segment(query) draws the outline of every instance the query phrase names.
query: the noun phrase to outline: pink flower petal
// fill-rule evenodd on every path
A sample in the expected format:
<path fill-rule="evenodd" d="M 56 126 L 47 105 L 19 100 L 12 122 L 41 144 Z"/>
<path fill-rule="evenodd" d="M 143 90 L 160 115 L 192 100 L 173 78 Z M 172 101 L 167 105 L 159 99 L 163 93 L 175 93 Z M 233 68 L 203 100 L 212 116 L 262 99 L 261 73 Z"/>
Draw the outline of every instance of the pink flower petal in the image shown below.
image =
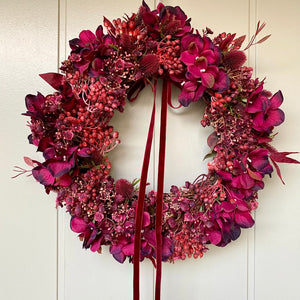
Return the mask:
<path fill-rule="evenodd" d="M 134 243 L 129 243 L 131 244 L 128 244 L 122 247 L 122 252 L 127 256 L 132 256 L 134 253 Z"/>
<path fill-rule="evenodd" d="M 163 237 L 162 254 L 162 260 L 165 261 L 173 254 L 174 250 L 174 246 L 170 238 L 167 237 Z"/>
<path fill-rule="evenodd" d="M 72 178 L 69 174 L 65 174 L 62 176 L 57 178 L 57 184 L 64 187 L 70 186 L 72 182 Z"/>
<path fill-rule="evenodd" d="M 194 65 L 195 61 L 196 55 L 190 54 L 189 51 L 185 51 L 181 53 L 180 59 L 184 64 L 188 66 L 190 65 Z"/>
<path fill-rule="evenodd" d="M 59 161 L 54 161 L 47 164 L 47 168 L 50 172 L 53 177 L 59 177 L 67 173 L 71 170 L 72 167 L 70 163 L 69 162 Z"/>
<path fill-rule="evenodd" d="M 95 33 L 93 33 L 89 30 L 83 30 L 79 35 L 79 37 L 81 41 L 81 46 L 85 47 L 96 42 L 96 38 L 94 34 Z"/>
<path fill-rule="evenodd" d="M 274 94 L 270 100 L 271 104 L 271 109 L 276 109 L 282 104 L 283 100 L 283 96 L 281 91 L 279 90 L 278 92 Z"/>
<path fill-rule="evenodd" d="M 226 201 L 223 201 L 221 204 L 222 209 L 226 212 L 231 212 L 235 210 L 236 206 L 233 204 Z"/>
<path fill-rule="evenodd" d="M 150 214 L 148 212 L 144 211 L 143 214 L 143 228 L 144 228 L 150 225 Z"/>
<path fill-rule="evenodd" d="M 101 246 L 102 236 L 101 238 L 97 238 L 95 242 L 92 243 L 91 248 L 90 248 L 92 252 L 95 252 L 99 250 Z"/>
<path fill-rule="evenodd" d="M 70 224 L 71 230 L 77 233 L 81 233 L 85 231 L 88 225 L 82 218 L 77 217 L 73 217 L 71 220 Z"/>
<path fill-rule="evenodd" d="M 42 184 L 46 186 L 49 185 L 53 185 L 55 181 L 55 179 L 52 175 L 47 168 L 40 166 L 38 166 L 33 169 L 32 170 L 32 174 L 35 179 Z"/>
<path fill-rule="evenodd" d="M 218 91 L 220 93 L 228 89 L 230 81 L 227 74 L 222 70 L 220 70 L 218 75 L 215 81 L 215 85 L 214 83 L 213 89 Z"/>
<path fill-rule="evenodd" d="M 253 226 L 254 225 L 254 221 L 250 213 L 246 212 L 236 212 L 235 217 L 235 221 L 240 227 L 244 228 L 248 228 Z"/>
<path fill-rule="evenodd" d="M 215 82 L 215 78 L 214 77 L 211 73 L 205 72 L 206 73 L 201 73 L 201 77 L 203 86 L 207 87 L 208 88 L 212 88 Z"/>
<path fill-rule="evenodd" d="M 104 36 L 102 24 L 101 26 L 100 24 L 96 30 L 96 35 L 99 41 L 102 41 L 103 36 Z"/>
<path fill-rule="evenodd" d="M 269 128 L 273 126 L 277 126 L 283 123 L 285 118 L 284 112 L 280 109 L 275 109 L 277 110 L 269 110 L 267 114 L 267 118 L 265 120 L 265 125 L 264 123 L 265 128 Z"/>
<path fill-rule="evenodd" d="M 211 233 L 210 231 L 208 238 L 212 244 L 216 245 L 220 243 L 222 239 L 222 236 L 220 232 L 218 231 L 212 231 Z"/>

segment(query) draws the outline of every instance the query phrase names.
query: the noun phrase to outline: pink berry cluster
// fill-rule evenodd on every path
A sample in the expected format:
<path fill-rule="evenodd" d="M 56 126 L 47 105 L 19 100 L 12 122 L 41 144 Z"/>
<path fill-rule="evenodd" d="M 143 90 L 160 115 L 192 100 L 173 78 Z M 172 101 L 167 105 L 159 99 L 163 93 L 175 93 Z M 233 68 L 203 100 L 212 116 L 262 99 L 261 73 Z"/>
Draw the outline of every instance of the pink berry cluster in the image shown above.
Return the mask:
<path fill-rule="evenodd" d="M 153 80 L 162 78 L 171 82 L 180 89 L 179 102 L 185 107 L 196 101 L 205 101 L 206 109 L 200 124 L 213 127 L 214 131 L 207 140 L 213 158 L 208 164 L 208 174 L 201 175 L 193 182 L 186 182 L 183 187 L 172 186 L 169 193 L 165 193 L 164 198 L 162 235 L 163 239 L 162 253 L 163 261 L 173 261 L 190 257 L 202 257 L 209 244 L 224 246 L 239 237 L 242 228 L 249 228 L 255 223 L 250 213 L 257 207 L 257 192 L 264 187 L 263 178 L 273 172 L 272 161 L 280 177 L 277 162 L 299 163 L 287 156 L 288 152 L 279 152 L 270 145 L 273 137 L 273 129 L 284 121 L 284 114 L 279 107 L 284 99 L 280 91 L 273 95 L 262 87 L 264 82 L 252 78 L 252 69 L 244 65 L 246 58 L 244 51 L 240 50 L 244 37 L 235 38 L 235 34 L 222 33 L 213 39 L 209 37 L 213 32 L 207 28 L 201 34 L 190 26 L 190 21 L 180 7 L 165 6 L 161 3 L 152 11 L 144 1 L 138 12 L 124 18 L 110 21 L 104 17 L 105 34 L 101 24 L 94 33 L 86 29 L 70 42 L 71 52 L 67 60 L 62 63 L 61 70 L 63 74 L 49 73 L 40 76 L 57 91 L 50 95 L 26 95 L 27 112 L 23 114 L 30 117 L 29 125 L 31 132 L 28 140 L 43 154 L 44 162 L 33 161 L 27 158 L 26 162 L 32 166 L 32 176 L 44 186 L 48 194 L 51 190 L 57 193 L 57 206 L 65 206 L 71 217 L 71 229 L 78 234 L 85 248 L 100 252 L 103 245 L 108 245 L 111 253 L 117 261 L 124 262 L 127 257 L 131 262 L 134 254 L 135 217 L 137 202 L 138 180 L 131 182 L 125 179 L 114 180 L 110 175 L 112 164 L 107 156 L 120 142 L 118 133 L 110 123 L 115 111 L 123 112 L 127 97 L 132 102 L 142 89 Z M 155 263 L 156 255 L 155 225 L 156 193 L 152 190 L 146 197 L 144 208 L 140 259 L 148 258 Z"/>

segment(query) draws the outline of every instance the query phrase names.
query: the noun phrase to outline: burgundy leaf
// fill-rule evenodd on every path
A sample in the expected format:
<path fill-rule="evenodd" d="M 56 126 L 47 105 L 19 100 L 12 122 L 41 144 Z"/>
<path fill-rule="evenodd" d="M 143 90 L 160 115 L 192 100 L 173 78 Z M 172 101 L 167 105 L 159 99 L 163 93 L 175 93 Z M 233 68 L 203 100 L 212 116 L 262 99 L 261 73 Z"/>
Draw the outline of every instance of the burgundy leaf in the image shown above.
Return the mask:
<path fill-rule="evenodd" d="M 216 145 L 218 141 L 218 137 L 216 131 L 215 131 L 209 135 L 207 139 L 207 143 L 209 147 L 213 150 Z"/>
<path fill-rule="evenodd" d="M 237 47 L 241 47 L 241 46 L 244 41 L 246 37 L 246 35 L 244 35 L 234 40 L 234 46 Z"/>
<path fill-rule="evenodd" d="M 296 154 L 299 152 L 272 152 L 270 156 L 274 162 L 275 161 L 281 163 L 291 163 L 300 164 L 300 162 L 294 159 L 288 157 L 286 156 L 292 154 Z"/>
<path fill-rule="evenodd" d="M 65 77 L 63 75 L 56 73 L 46 73 L 44 74 L 43 74 L 38 75 L 42 78 L 50 85 L 55 89 L 58 90 L 60 90 L 63 85 L 65 81 Z"/>
<path fill-rule="evenodd" d="M 271 159 L 273 158 L 271 156 L 270 158 L 274 165 L 278 176 L 283 184 L 285 184 L 285 183 L 282 178 L 280 169 L 278 165 L 275 161 L 276 160 Z"/>

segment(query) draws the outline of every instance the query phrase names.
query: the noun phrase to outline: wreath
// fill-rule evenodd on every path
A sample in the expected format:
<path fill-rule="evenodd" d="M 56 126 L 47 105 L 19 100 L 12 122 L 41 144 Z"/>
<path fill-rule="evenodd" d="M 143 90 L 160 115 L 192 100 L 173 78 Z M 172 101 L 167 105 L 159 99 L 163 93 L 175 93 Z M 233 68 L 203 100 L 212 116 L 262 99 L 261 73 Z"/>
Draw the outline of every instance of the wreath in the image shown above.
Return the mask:
<path fill-rule="evenodd" d="M 244 65 L 246 61 L 245 50 L 254 44 L 257 36 L 266 24 L 258 23 L 256 31 L 247 46 L 241 50 L 245 37 L 222 33 L 210 39 L 213 32 L 208 28 L 200 32 L 191 27 L 190 21 L 180 7 L 165 6 L 160 3 L 152 12 L 144 1 L 138 12 L 124 18 L 110 21 L 104 17 L 105 34 L 101 25 L 93 32 L 86 30 L 70 41 L 71 53 L 59 68 L 63 74 L 51 73 L 39 75 L 57 91 L 44 97 L 41 93 L 25 96 L 27 111 L 24 115 L 30 117 L 30 129 L 29 142 L 43 153 L 44 161 L 39 162 L 26 157 L 25 162 L 33 167 L 30 171 L 35 179 L 45 187 L 46 193 L 57 192 L 56 206 L 64 206 L 71 217 L 71 229 L 79 235 L 84 247 L 100 253 L 102 245 L 108 245 L 111 253 L 117 261 L 123 263 L 126 258 L 138 265 L 139 261 L 148 258 L 159 268 L 161 261 L 174 261 L 188 257 L 202 257 L 210 243 L 222 247 L 239 237 L 242 228 L 248 228 L 255 224 L 250 212 L 257 208 L 258 191 L 264 188 L 263 178 L 273 172 L 272 162 L 282 181 L 277 163 L 300 163 L 287 155 L 295 152 L 279 152 L 270 144 L 275 136 L 273 129 L 284 121 L 284 112 L 279 108 L 284 98 L 280 90 L 274 94 L 264 89 L 264 81 L 252 77 L 252 68 Z M 153 107 L 145 153 L 141 180 L 114 179 L 110 174 L 112 166 L 107 155 L 120 143 L 119 134 L 110 123 L 116 111 L 123 112 L 126 98 L 133 102 L 145 86 L 150 85 L 155 93 L 158 78 L 163 80 L 158 190 L 145 193 L 155 111 L 155 101 Z M 166 127 L 167 105 L 174 107 L 171 102 L 171 84 L 180 89 L 179 106 L 188 106 L 197 101 L 203 101 L 206 106 L 201 122 L 202 126 L 211 126 L 214 130 L 207 140 L 212 159 L 208 164 L 208 173 L 201 175 L 192 182 L 187 182 L 181 187 L 172 185 L 168 193 L 163 193 L 165 132 Z M 266 36 L 255 43 L 260 43 L 270 36 Z M 19 173 L 25 173 L 24 169 L 18 168 Z"/>

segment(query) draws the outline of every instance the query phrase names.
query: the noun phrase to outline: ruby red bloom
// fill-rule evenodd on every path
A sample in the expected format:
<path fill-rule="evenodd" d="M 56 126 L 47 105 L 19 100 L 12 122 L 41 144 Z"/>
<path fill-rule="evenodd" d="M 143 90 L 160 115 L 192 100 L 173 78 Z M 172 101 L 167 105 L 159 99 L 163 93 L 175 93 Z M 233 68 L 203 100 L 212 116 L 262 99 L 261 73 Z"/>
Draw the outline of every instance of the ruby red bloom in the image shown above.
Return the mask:
<path fill-rule="evenodd" d="M 266 92 L 262 90 L 263 86 L 263 83 L 253 92 L 248 100 L 248 105 L 245 110 L 249 113 L 255 114 L 253 120 L 253 128 L 260 132 L 271 132 L 274 126 L 278 126 L 284 121 L 285 117 L 284 113 L 279 107 L 283 101 L 283 96 L 281 91 L 279 91 L 275 94 L 269 99 Z"/>

